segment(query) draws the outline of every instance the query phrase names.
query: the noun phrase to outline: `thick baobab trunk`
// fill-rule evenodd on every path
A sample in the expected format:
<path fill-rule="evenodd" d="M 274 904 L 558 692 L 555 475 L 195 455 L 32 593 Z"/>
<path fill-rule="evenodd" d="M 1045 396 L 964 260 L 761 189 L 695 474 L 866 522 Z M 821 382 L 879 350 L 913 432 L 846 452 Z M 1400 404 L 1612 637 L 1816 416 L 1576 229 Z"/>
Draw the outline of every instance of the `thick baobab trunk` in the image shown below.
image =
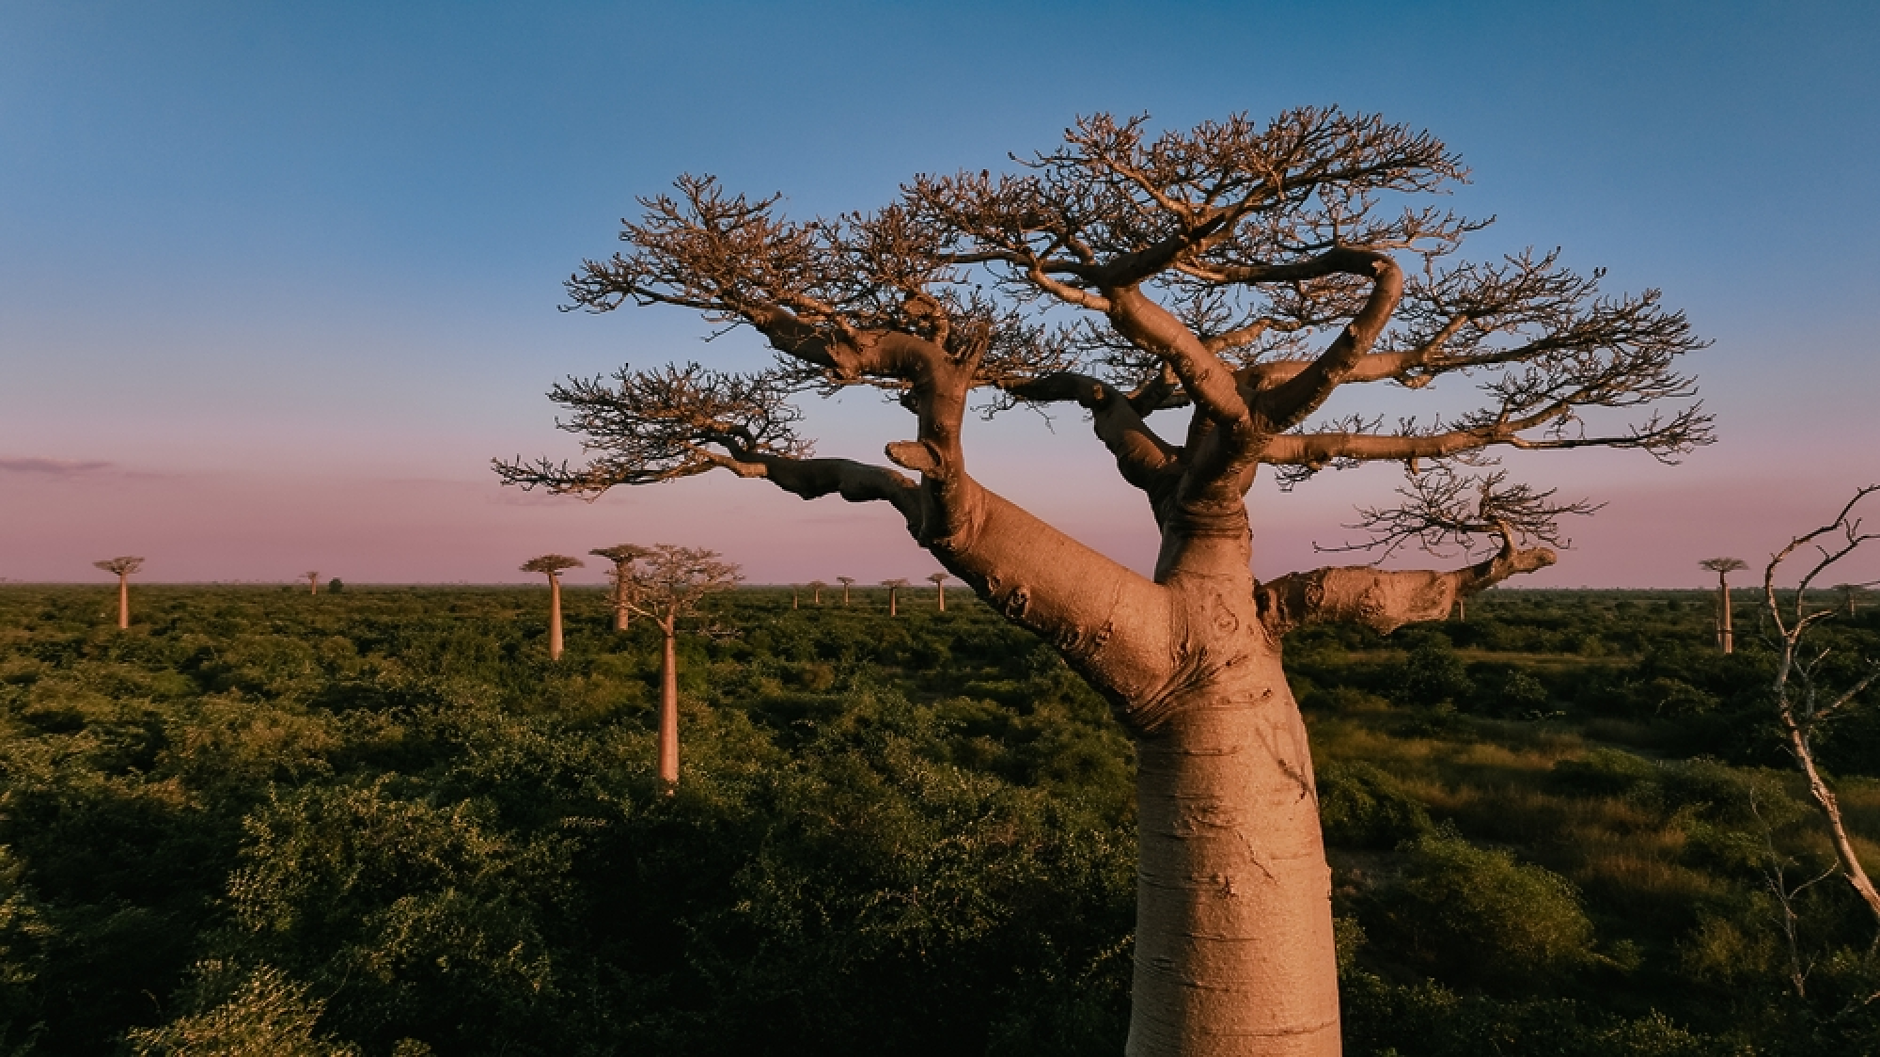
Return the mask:
<path fill-rule="evenodd" d="M 1184 692 L 1166 725 L 1137 739 L 1139 832 L 1138 917 L 1128 1054 L 1134 1057 L 1225 1055 L 1337 1055 L 1340 1050 L 1339 1010 L 1328 869 L 1324 855 L 1306 731 L 1275 654 L 1245 658 L 1215 682 Z"/>
<path fill-rule="evenodd" d="M 558 578 L 551 575 L 549 581 L 551 591 L 549 627 L 549 656 L 551 660 L 558 660 L 563 652 L 563 637 L 560 588 Z"/>
<path fill-rule="evenodd" d="M 659 778 L 668 794 L 677 788 L 679 777 L 679 754 L 675 630 L 674 626 L 665 626 L 664 631 L 661 667 L 661 694 L 658 719 L 657 749 Z"/>
<path fill-rule="evenodd" d="M 1733 653 L 1733 634 L 1732 611 L 1729 588 L 1726 580 L 1720 576 L 1718 603 L 1718 622 L 1717 626 L 1718 642 L 1721 652 L 1727 655 Z"/>
<path fill-rule="evenodd" d="M 890 604 L 889 608 L 890 616 L 892 617 L 897 615 L 897 591 L 891 587 L 889 600 Z"/>
<path fill-rule="evenodd" d="M 117 628 L 127 630 L 129 621 L 128 590 L 128 574 L 119 573 L 118 611 Z"/>

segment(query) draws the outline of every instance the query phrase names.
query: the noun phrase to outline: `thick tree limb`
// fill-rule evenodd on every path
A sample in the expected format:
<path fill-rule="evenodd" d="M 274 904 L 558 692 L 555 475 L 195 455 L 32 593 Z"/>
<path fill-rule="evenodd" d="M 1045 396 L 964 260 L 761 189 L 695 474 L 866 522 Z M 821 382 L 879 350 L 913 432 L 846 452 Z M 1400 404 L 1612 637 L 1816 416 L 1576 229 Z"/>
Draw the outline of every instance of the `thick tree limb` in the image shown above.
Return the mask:
<path fill-rule="evenodd" d="M 1166 481 L 1169 474 L 1179 469 L 1180 449 L 1166 442 L 1149 427 L 1129 397 L 1099 379 L 1083 374 L 1060 372 L 1040 378 L 1014 381 L 1003 388 L 1022 400 L 1038 402 L 1073 402 L 1091 412 L 1096 435 L 1114 455 L 1120 475 L 1137 488 L 1147 491 Z"/>
<path fill-rule="evenodd" d="M 1274 635 L 1310 623 L 1350 622 L 1385 633 L 1412 622 L 1442 620 L 1450 613 L 1457 598 L 1476 593 L 1514 575 L 1534 572 L 1555 564 L 1557 557 L 1551 548 L 1516 549 L 1510 541 L 1498 554 L 1483 562 L 1453 571 L 1385 571 L 1366 566 L 1325 568 L 1283 576 L 1259 585 L 1256 596 L 1263 622 Z"/>
<path fill-rule="evenodd" d="M 1401 268 L 1387 255 L 1379 252 L 1339 249 L 1323 255 L 1321 260 L 1336 270 L 1372 279 L 1372 290 L 1364 306 L 1323 354 L 1293 377 L 1260 395 L 1256 406 L 1263 420 L 1279 431 L 1292 427 L 1318 408 L 1346 380 L 1383 331 L 1402 295 L 1403 279 Z"/>

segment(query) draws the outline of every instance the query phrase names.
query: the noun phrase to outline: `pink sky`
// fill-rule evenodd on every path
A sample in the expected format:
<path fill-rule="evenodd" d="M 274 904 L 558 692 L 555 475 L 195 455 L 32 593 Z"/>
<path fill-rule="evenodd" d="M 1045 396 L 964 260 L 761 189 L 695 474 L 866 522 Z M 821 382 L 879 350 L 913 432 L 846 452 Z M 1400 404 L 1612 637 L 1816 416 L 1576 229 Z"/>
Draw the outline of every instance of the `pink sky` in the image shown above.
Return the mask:
<path fill-rule="evenodd" d="M 1880 475 L 1880 356 L 1870 320 L 1880 241 L 1871 176 L 1880 166 L 1880 7 L 1725 4 L 1694 10 L 1590 4 L 1282 7 L 1245 20 L 1174 1 L 1124 34 L 1051 5 L 955 4 L 949 21 L 910 4 L 821 9 L 584 4 L 440 13 L 423 5 L 125 6 L 106 18 L 81 5 L 0 6 L 0 579 L 92 582 L 94 559 L 139 553 L 151 581 L 287 580 L 310 568 L 355 582 L 520 581 L 527 557 L 635 541 L 713 546 L 762 582 L 919 576 L 935 569 L 886 509 L 797 500 L 756 481 L 696 480 L 579 503 L 499 489 L 490 457 L 577 454 L 541 393 L 558 378 L 693 357 L 745 368 L 761 362 L 746 335 L 703 346 L 701 325 L 678 309 L 559 314 L 560 282 L 583 258 L 612 252 L 618 219 L 683 171 L 717 173 L 735 190 L 787 192 L 794 215 L 878 206 L 915 172 L 1009 166 L 1006 153 L 1048 147 L 1078 112 L 1148 113 L 1170 125 L 1328 102 L 1429 129 L 1462 154 L 1474 181 L 1440 204 L 1500 221 L 1472 242 L 1472 258 L 1558 245 L 1573 268 L 1608 267 L 1611 293 L 1658 287 L 1715 346 L 1691 359 L 1721 439 L 1669 469 L 1637 453 L 1570 453 L 1509 464 L 1536 484 L 1609 505 L 1569 531 L 1577 547 L 1529 586 L 1702 586 L 1697 560 L 1727 553 L 1754 563 Z M 1154 560 L 1147 515 L 1073 414 L 1051 431 L 1019 412 L 968 437 L 974 473 L 1064 529 L 1138 569 Z M 1287 497 L 1255 488 L 1256 573 L 1327 564 L 1310 544 L 1341 542 L 1354 504 L 1387 501 L 1397 477 L 1378 469 L 1325 477 Z M 879 461 L 882 445 L 907 433 L 897 413 L 865 400 L 811 412 L 820 452 Z M 1188 54 L 1200 19 L 1220 60 L 1153 69 L 1140 54 Z M 708 71 L 682 42 L 707 36 L 715 49 Z M 800 55 L 838 53 L 851 61 L 804 70 Z M 609 87 L 609 105 L 583 106 L 596 84 Z"/>

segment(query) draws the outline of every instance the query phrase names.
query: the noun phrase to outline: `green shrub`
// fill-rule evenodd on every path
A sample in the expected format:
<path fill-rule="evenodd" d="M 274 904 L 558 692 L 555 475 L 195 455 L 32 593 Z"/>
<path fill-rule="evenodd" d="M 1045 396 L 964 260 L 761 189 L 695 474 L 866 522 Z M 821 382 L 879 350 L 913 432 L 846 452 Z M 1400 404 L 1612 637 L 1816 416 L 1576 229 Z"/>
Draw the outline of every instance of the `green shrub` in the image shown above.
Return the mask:
<path fill-rule="evenodd" d="M 1410 845 L 1401 878 L 1373 896 L 1378 930 L 1398 940 L 1401 955 L 1443 980 L 1503 992 L 1567 976 L 1593 962 L 1594 931 L 1574 886 L 1560 875 L 1536 865 L 1518 863 L 1508 852 L 1477 847 L 1450 831 L 1425 834 Z"/>
<path fill-rule="evenodd" d="M 1432 831 L 1431 819 L 1423 805 L 1403 792 L 1396 780 L 1376 766 L 1361 762 L 1329 762 L 1318 769 L 1317 782 L 1321 822 L 1327 844 L 1363 848 L 1389 848 Z"/>

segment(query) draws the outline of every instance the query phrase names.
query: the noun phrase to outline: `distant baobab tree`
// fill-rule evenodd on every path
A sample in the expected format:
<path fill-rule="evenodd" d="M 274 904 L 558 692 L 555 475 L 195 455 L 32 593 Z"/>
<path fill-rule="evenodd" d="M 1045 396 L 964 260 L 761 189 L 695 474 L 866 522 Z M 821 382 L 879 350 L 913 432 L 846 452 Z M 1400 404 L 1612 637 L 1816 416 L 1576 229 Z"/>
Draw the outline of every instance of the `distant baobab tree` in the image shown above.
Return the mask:
<path fill-rule="evenodd" d="M 1431 134 L 1334 109 L 1300 108 L 1263 124 L 1242 115 L 1156 132 L 1145 118 L 1080 117 L 1060 141 L 1004 170 L 913 176 L 886 205 L 800 221 L 785 215 L 782 196 L 744 197 L 710 177 L 684 176 L 623 226 L 620 253 L 584 262 L 566 285 L 573 306 L 599 312 L 664 303 L 700 313 L 717 328 L 754 330 L 781 362 L 748 374 L 686 362 L 555 384 L 550 393 L 588 460 L 497 463 L 506 482 L 584 497 L 721 470 L 804 497 L 891 506 L 915 542 L 1007 619 L 1035 632 L 1106 700 L 1137 748 L 1138 898 L 1128 1054 L 1137 1057 L 1334 1054 L 1341 1046 L 1331 900 L 1306 729 L 1282 669 L 1281 638 L 1298 625 L 1344 621 L 1382 632 L 1448 615 L 1456 598 L 1555 563 L 1559 517 L 1591 509 L 1477 468 L 1499 453 L 1623 447 L 1669 461 L 1713 439 L 1681 357 L 1706 345 L 1656 291 L 1614 295 L 1549 251 L 1465 259 L 1462 244 L 1483 225 L 1429 203 L 1466 174 L 1460 160 Z M 1053 527 L 972 475 L 963 438 L 975 405 L 995 413 L 1021 405 L 1077 407 L 1160 537 L 1151 575 L 1140 574 Z M 1381 547 L 1459 545 L 1476 556 L 1458 567 L 1409 571 L 1333 565 L 1255 581 L 1249 497 L 1263 466 L 1288 488 L 1306 487 L 1321 472 L 1376 462 L 1404 467 L 1398 498 L 1360 518 Z M 799 401 L 864 385 L 883 389 L 910 414 L 878 464 L 814 456 Z M 1403 413 L 1404 399 L 1439 401 L 1441 417 Z M 1445 403 L 1473 384 L 1473 406 Z"/>
<path fill-rule="evenodd" d="M 655 621 L 663 633 L 661 668 L 661 695 L 658 718 L 658 777 L 668 792 L 676 788 L 679 777 L 679 763 L 676 637 L 680 620 L 695 612 L 706 595 L 734 587 L 741 579 L 739 565 L 723 561 L 716 551 L 661 544 L 653 546 L 642 561 L 632 566 L 634 609 Z"/>
<path fill-rule="evenodd" d="M 937 610 L 944 613 L 946 608 L 944 590 L 944 582 L 950 577 L 947 573 L 939 572 L 928 575 L 926 579 L 935 585 L 937 593 Z"/>
<path fill-rule="evenodd" d="M 551 661 L 558 660 L 563 652 L 563 633 L 559 574 L 567 569 L 585 566 L 580 559 L 558 554 L 544 554 L 526 562 L 519 568 L 526 572 L 542 573 L 547 576 L 550 589 L 550 613 L 548 639 L 549 657 Z"/>
<path fill-rule="evenodd" d="M 137 556 L 122 556 L 93 563 L 95 567 L 118 576 L 118 611 L 117 628 L 128 629 L 129 619 L 128 592 L 128 577 L 138 571 L 145 559 Z"/>
<path fill-rule="evenodd" d="M 607 559 L 614 566 L 608 575 L 613 588 L 614 627 L 616 631 L 627 631 L 630 624 L 630 606 L 633 583 L 630 567 L 633 562 L 654 553 L 650 548 L 630 543 L 624 543 L 609 547 L 593 549 L 589 554 Z"/>
<path fill-rule="evenodd" d="M 808 585 L 812 590 L 812 601 L 813 605 L 820 606 L 820 599 L 821 591 L 829 585 L 826 582 L 818 580 L 811 580 Z"/>
<path fill-rule="evenodd" d="M 800 608 L 800 589 L 798 585 L 792 584 L 792 607 L 793 611 Z"/>
<path fill-rule="evenodd" d="M 309 582 L 310 594 L 317 595 L 318 587 L 318 581 L 320 574 L 318 571 L 309 571 L 301 574 L 301 578 L 305 579 Z"/>
<path fill-rule="evenodd" d="M 851 600 L 850 590 L 853 584 L 857 582 L 855 578 L 846 576 L 839 576 L 835 579 L 842 585 L 843 591 L 843 603 L 844 607 L 849 607 Z"/>
<path fill-rule="evenodd" d="M 1851 617 L 1857 616 L 1857 611 L 1860 592 L 1870 585 L 1845 583 L 1834 585 L 1833 589 L 1840 600 L 1840 604 L 1846 616 Z"/>
<path fill-rule="evenodd" d="M 1733 654 L 1733 625 L 1729 586 L 1727 578 L 1730 573 L 1748 568 L 1743 560 L 1731 557 L 1716 557 L 1698 562 L 1701 568 L 1717 573 L 1719 582 L 1715 627 L 1717 644 L 1723 654 Z"/>
<path fill-rule="evenodd" d="M 1861 547 L 1880 541 L 1880 532 L 1866 531 L 1855 512 L 1862 500 L 1880 491 L 1880 484 L 1859 488 L 1830 523 L 1796 537 L 1768 561 L 1763 580 L 1763 603 L 1777 633 L 1780 652 L 1773 688 L 1776 708 L 1790 753 L 1807 780 L 1809 790 L 1823 816 L 1840 871 L 1867 906 L 1880 930 L 1880 895 L 1862 865 L 1845 826 L 1835 793 L 1817 768 L 1812 740 L 1823 725 L 1854 704 L 1862 693 L 1880 681 L 1880 660 L 1869 658 L 1852 684 L 1831 689 L 1823 683 L 1830 673 L 1821 663 L 1830 651 L 1802 648 L 1809 629 L 1836 614 L 1834 609 L 1809 609 L 1805 598 L 1811 584 Z M 1787 608 L 1779 603 L 1775 581 L 1780 566 L 1799 550 L 1812 547 L 1817 556 L 1804 573 Z M 1799 964 L 1794 976 L 1799 984 L 1802 974 Z"/>
<path fill-rule="evenodd" d="M 909 581 L 903 577 L 881 581 L 879 585 L 887 588 L 889 592 L 889 616 L 897 616 L 897 602 L 899 589 L 908 585 Z"/>

